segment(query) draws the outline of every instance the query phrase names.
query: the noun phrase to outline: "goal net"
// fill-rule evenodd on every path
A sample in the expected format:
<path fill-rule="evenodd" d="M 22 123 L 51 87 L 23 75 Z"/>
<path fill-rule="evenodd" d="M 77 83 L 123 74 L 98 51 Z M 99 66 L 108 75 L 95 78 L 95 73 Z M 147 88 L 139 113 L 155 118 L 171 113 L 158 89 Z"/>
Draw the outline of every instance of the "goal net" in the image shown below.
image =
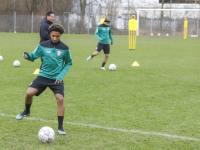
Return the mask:
<path fill-rule="evenodd" d="M 184 32 L 184 24 L 185 18 L 187 18 L 188 24 L 188 36 L 195 37 L 199 37 L 200 35 L 200 20 L 199 22 L 200 14 L 200 10 L 198 9 L 138 9 L 137 12 L 138 27 L 138 31 L 137 34 L 139 35 L 160 36 L 183 36 Z"/>

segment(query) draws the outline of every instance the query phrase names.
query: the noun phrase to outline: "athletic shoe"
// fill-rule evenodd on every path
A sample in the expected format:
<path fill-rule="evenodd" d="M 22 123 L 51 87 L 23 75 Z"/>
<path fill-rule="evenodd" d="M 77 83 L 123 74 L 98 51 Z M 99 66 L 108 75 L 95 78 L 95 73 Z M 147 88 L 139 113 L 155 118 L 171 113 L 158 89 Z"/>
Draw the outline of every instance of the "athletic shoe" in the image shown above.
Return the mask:
<path fill-rule="evenodd" d="M 64 128 L 60 128 L 59 130 L 58 128 L 58 133 L 61 135 L 66 135 L 66 132 L 62 129 Z"/>
<path fill-rule="evenodd" d="M 18 120 L 24 119 L 22 118 L 25 116 L 30 116 L 30 113 L 26 113 L 25 111 L 25 109 L 22 113 L 17 115 L 16 118 Z"/>
<path fill-rule="evenodd" d="M 87 59 L 87 61 L 91 60 L 92 58 L 90 55 Z"/>
<path fill-rule="evenodd" d="M 105 67 L 100 67 L 100 69 L 105 70 L 106 70 Z"/>

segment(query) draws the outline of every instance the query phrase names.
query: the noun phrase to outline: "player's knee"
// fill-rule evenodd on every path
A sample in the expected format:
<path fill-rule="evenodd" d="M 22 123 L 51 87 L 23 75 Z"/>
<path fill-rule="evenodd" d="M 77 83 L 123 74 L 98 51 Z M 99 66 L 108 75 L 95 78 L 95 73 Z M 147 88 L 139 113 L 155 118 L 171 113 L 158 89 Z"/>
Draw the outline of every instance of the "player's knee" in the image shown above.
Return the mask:
<path fill-rule="evenodd" d="M 57 96 L 56 99 L 58 104 L 63 104 L 63 96 Z"/>
<path fill-rule="evenodd" d="M 28 91 L 27 90 L 26 97 L 29 98 L 33 97 L 34 94 L 32 93 L 34 92 Z"/>

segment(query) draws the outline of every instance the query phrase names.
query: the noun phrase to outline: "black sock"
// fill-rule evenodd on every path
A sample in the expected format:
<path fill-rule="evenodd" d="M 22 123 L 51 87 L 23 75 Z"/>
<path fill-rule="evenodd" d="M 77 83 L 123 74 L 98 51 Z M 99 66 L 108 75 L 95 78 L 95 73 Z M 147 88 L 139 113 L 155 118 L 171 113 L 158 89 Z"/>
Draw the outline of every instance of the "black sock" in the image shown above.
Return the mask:
<path fill-rule="evenodd" d="M 92 58 L 95 56 L 91 55 Z"/>
<path fill-rule="evenodd" d="M 63 124 L 64 116 L 58 116 L 58 129 L 61 129 Z"/>
<path fill-rule="evenodd" d="M 26 113 L 30 113 L 30 110 L 31 104 L 25 104 L 25 109 Z"/>
<path fill-rule="evenodd" d="M 102 64 L 102 67 L 104 67 L 105 63 L 104 61 Z"/>

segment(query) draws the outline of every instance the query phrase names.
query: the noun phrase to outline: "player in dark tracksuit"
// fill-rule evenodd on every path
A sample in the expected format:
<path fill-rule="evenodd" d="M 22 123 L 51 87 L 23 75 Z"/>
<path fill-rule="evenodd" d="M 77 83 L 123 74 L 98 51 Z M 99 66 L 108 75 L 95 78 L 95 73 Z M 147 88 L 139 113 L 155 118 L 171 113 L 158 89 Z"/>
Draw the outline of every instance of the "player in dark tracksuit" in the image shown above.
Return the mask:
<path fill-rule="evenodd" d="M 54 12 L 52 11 L 48 11 L 46 15 L 46 18 L 45 16 L 41 22 L 40 31 L 40 43 L 45 41 L 51 39 L 50 34 L 48 30 L 49 26 L 51 26 L 53 24 L 54 18 Z M 40 70 L 42 66 L 42 65 L 41 63 Z"/>
<path fill-rule="evenodd" d="M 101 67 L 102 70 L 106 70 L 104 66 L 107 61 L 110 51 L 109 38 L 111 41 L 111 46 L 113 43 L 113 38 L 111 32 L 111 27 L 109 26 L 110 22 L 109 20 L 105 19 L 104 23 L 100 25 L 96 28 L 95 35 L 98 39 L 99 40 L 96 50 L 92 55 L 87 58 L 87 61 L 91 60 L 94 56 L 98 55 L 103 48 L 105 56 Z"/>
<path fill-rule="evenodd" d="M 42 64 L 43 64 L 38 76 L 30 85 L 27 91 L 25 98 L 25 109 L 22 113 L 17 115 L 15 119 L 20 120 L 25 116 L 29 116 L 30 114 L 30 109 L 33 99 L 33 95 L 38 96 L 48 87 L 53 91 L 57 101 L 58 129 L 58 131 L 60 135 L 64 135 L 66 134 L 64 130 L 63 131 L 63 126 L 64 112 L 65 110 L 63 98 L 64 98 L 64 89 L 63 78 L 65 75 L 69 70 L 72 64 L 72 60 L 71 55 L 69 49 L 69 47 L 59 40 L 61 36 L 64 32 L 64 28 L 60 25 L 58 24 L 54 24 L 49 27 L 49 31 L 52 39 L 42 42 L 32 53 L 24 52 L 23 57 L 28 60 L 33 62 L 37 58 L 41 57 Z"/>
<path fill-rule="evenodd" d="M 41 22 L 40 31 L 40 43 L 42 42 L 50 39 L 50 34 L 48 30 L 49 26 L 51 26 L 53 24 L 54 16 L 54 12 L 52 11 L 48 11 L 46 15 L 46 18 L 45 16 Z"/>

